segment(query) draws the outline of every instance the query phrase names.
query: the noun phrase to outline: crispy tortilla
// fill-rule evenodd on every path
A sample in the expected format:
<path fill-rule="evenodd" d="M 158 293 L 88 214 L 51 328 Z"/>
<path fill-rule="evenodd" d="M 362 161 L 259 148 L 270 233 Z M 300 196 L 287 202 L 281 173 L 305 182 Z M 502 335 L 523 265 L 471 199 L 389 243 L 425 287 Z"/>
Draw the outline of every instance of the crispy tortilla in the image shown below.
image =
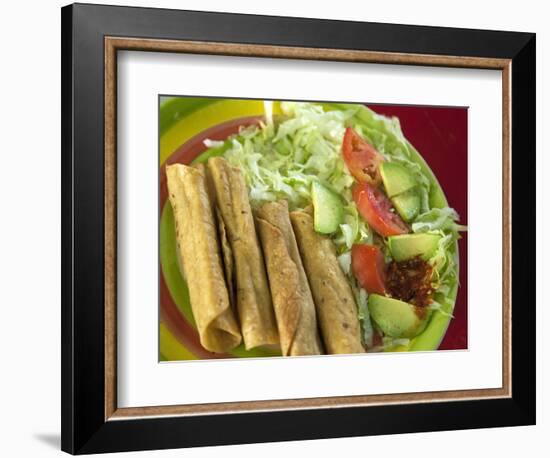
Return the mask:
<path fill-rule="evenodd" d="M 242 341 L 239 328 L 232 311 L 223 272 L 214 214 L 208 192 L 204 166 L 191 167 L 179 164 L 166 166 L 168 192 L 174 215 L 178 252 L 189 290 L 191 306 L 198 330 L 202 347 L 213 352 L 225 352 L 237 346 Z"/>
<path fill-rule="evenodd" d="M 224 271 L 225 275 L 227 290 L 228 288 L 229 299 L 233 310 L 236 314 L 236 296 L 234 283 L 234 259 L 228 236 L 226 227 L 218 207 L 216 207 L 216 215 L 218 231 L 220 240 L 220 244 Z"/>
<path fill-rule="evenodd" d="M 279 344 L 279 337 L 263 258 L 255 228 L 253 216 L 243 175 L 240 170 L 232 166 L 222 157 L 214 157 L 209 159 L 207 169 L 211 183 L 211 187 L 215 190 L 216 202 L 233 256 L 233 272 L 227 276 L 233 278 L 235 285 L 236 302 L 241 326 L 241 330 L 246 349 L 262 346 Z"/>
<path fill-rule="evenodd" d="M 299 249 L 310 284 L 320 325 L 321 332 L 327 353 L 332 354 L 340 354 L 361 353 L 365 351 L 361 341 L 360 327 L 358 319 L 357 308 L 351 287 L 338 262 L 334 245 L 330 238 L 315 232 L 311 213 L 304 211 L 293 211 L 290 216 L 298 244 Z"/>
<path fill-rule="evenodd" d="M 287 202 L 283 200 L 278 202 L 266 203 L 256 212 L 256 218 L 265 258 L 271 291 L 280 336 L 282 355 L 317 355 L 322 353 L 322 347 L 318 333 L 315 306 L 299 253 L 294 233 L 290 222 Z"/>

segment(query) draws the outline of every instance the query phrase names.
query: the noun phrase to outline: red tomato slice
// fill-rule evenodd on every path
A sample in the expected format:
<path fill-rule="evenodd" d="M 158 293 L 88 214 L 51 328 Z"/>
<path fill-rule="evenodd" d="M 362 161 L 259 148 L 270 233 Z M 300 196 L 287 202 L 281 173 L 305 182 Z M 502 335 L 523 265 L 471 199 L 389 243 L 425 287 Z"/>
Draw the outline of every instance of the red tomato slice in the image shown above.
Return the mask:
<path fill-rule="evenodd" d="M 354 274 L 361 287 L 369 293 L 385 294 L 385 266 L 384 257 L 379 247 L 374 245 L 362 244 L 356 244 L 352 246 L 352 266 Z"/>
<path fill-rule="evenodd" d="M 384 237 L 409 233 L 409 228 L 397 213 L 393 212 L 391 203 L 381 190 L 372 186 L 367 183 L 361 183 L 355 185 L 352 191 L 353 198 L 357 206 L 360 213 L 370 226 L 379 234 Z"/>
<path fill-rule="evenodd" d="M 345 132 L 342 147 L 342 152 L 344 160 L 351 174 L 360 182 L 366 182 L 377 186 L 381 180 L 379 169 L 379 164 L 384 161 L 383 156 L 371 145 L 359 136 L 352 128 L 348 127 Z"/>

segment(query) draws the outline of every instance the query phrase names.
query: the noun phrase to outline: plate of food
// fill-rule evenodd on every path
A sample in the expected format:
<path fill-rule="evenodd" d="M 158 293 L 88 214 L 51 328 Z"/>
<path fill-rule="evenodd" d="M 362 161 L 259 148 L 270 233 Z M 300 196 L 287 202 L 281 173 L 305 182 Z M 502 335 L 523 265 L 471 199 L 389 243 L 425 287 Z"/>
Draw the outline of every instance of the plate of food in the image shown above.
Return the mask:
<path fill-rule="evenodd" d="M 298 356 L 438 350 L 452 320 L 460 282 L 458 241 L 464 228 L 456 211 L 449 206 L 444 190 L 424 158 L 402 132 L 398 118 L 381 115 L 364 104 L 174 97 L 161 100 L 159 129 L 160 141 L 159 245 L 160 261 L 160 360 L 167 361 L 239 357 Z"/>

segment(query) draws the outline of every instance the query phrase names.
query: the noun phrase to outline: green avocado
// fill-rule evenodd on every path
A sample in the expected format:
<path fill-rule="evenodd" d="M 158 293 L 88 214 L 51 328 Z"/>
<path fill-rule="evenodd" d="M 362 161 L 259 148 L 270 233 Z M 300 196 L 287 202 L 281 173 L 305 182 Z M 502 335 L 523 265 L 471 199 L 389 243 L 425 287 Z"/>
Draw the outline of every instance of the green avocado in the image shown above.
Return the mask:
<path fill-rule="evenodd" d="M 376 294 L 370 294 L 368 301 L 368 306 L 371 318 L 373 319 L 385 335 L 398 338 L 411 338 L 416 336 L 424 330 L 429 320 L 431 311 L 399 300 Z"/>
<path fill-rule="evenodd" d="M 398 213 L 405 222 L 411 222 L 418 214 L 420 210 L 420 196 L 415 188 L 414 188 L 391 198 L 391 201 Z"/>
<path fill-rule="evenodd" d="M 380 172 L 387 196 L 391 198 L 407 191 L 416 186 L 416 180 L 410 171 L 402 165 L 392 162 L 383 162 L 380 166 Z"/>
<path fill-rule="evenodd" d="M 426 261 L 433 256 L 438 247 L 441 236 L 437 234 L 423 233 L 416 234 L 407 234 L 388 237 L 388 245 L 392 256 L 395 261 L 404 261 L 419 256 Z"/>
<path fill-rule="evenodd" d="M 329 234 L 336 231 L 343 221 L 344 211 L 341 199 L 338 195 L 318 182 L 312 182 L 311 194 L 314 211 L 314 227 L 315 231 L 324 234 Z"/>

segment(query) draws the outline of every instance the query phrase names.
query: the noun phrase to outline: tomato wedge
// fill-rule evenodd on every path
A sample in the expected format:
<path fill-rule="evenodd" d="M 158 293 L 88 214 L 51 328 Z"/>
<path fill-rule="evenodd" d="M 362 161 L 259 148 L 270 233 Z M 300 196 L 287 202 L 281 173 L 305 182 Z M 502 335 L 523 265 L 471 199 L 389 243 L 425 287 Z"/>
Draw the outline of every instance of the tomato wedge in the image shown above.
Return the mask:
<path fill-rule="evenodd" d="M 384 257 L 379 247 L 374 245 L 362 244 L 356 244 L 352 246 L 352 266 L 354 274 L 361 287 L 369 293 L 385 294 L 385 266 Z"/>
<path fill-rule="evenodd" d="M 372 228 L 379 234 L 384 237 L 409 233 L 409 228 L 396 212 L 394 212 L 390 201 L 381 190 L 372 186 L 367 183 L 360 183 L 355 185 L 352 191 L 353 198 L 361 215 Z"/>
<path fill-rule="evenodd" d="M 384 161 L 383 157 L 376 149 L 357 134 L 352 128 L 348 127 L 345 132 L 342 147 L 342 152 L 344 160 L 351 174 L 360 182 L 366 182 L 376 186 L 381 182 L 381 178 L 379 170 L 379 164 Z"/>

